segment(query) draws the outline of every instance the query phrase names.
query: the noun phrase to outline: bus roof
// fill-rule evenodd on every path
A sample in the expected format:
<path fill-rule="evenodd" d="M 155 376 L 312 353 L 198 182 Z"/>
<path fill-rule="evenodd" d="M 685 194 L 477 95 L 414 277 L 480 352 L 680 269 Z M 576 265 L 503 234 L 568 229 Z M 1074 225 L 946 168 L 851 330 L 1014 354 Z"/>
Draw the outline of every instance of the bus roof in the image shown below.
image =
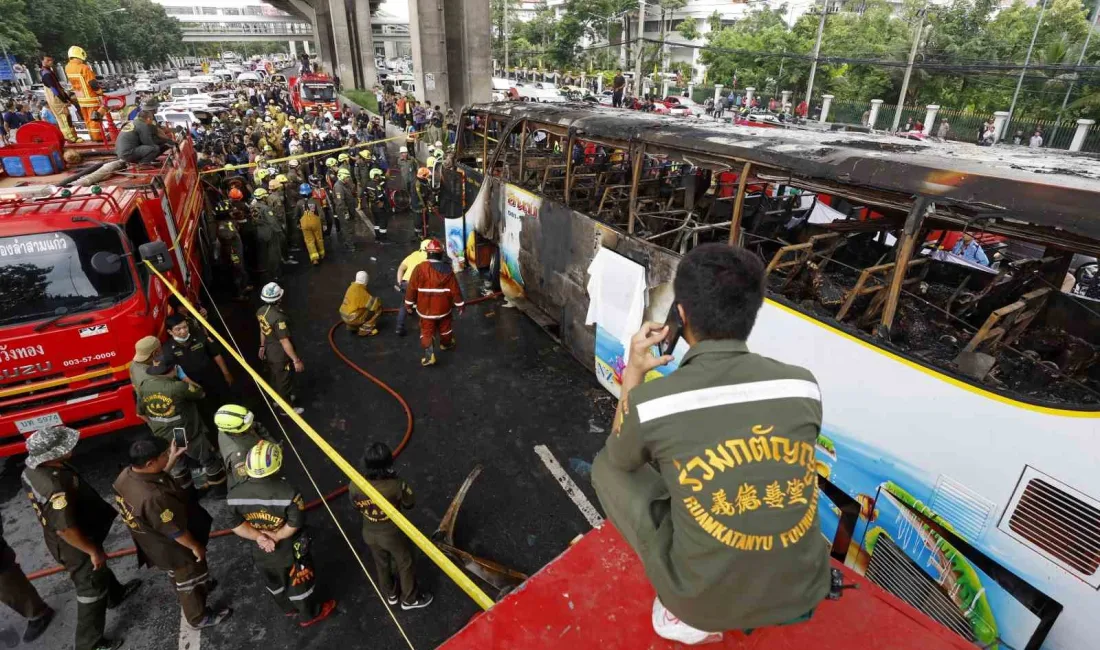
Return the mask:
<path fill-rule="evenodd" d="M 472 110 L 549 123 L 593 138 L 646 143 L 655 147 L 650 153 L 695 153 L 703 155 L 688 162 L 706 166 L 728 158 L 755 163 L 757 175 L 773 171 L 794 181 L 806 180 L 826 191 L 852 195 L 873 204 L 906 209 L 915 194 L 926 196 L 936 202 L 940 217 L 948 206 L 966 216 L 1002 216 L 1100 241 L 1100 220 L 1094 216 L 1100 196 L 1100 163 L 1096 156 L 1016 147 L 979 147 L 971 144 L 904 140 L 891 135 L 798 128 L 767 128 L 719 124 L 574 103 L 551 105 L 538 103 L 502 102 L 472 106 Z"/>

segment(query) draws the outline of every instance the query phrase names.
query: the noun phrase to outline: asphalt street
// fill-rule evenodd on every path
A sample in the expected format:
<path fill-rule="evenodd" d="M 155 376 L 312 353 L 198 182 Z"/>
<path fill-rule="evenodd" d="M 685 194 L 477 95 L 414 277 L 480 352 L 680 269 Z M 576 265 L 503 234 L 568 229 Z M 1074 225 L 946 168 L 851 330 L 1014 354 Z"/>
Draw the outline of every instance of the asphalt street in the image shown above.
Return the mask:
<path fill-rule="evenodd" d="M 479 463 L 484 469 L 468 494 L 456 527 L 456 542 L 460 548 L 530 574 L 554 558 L 590 526 L 533 449 L 544 444 L 598 509 L 588 475 L 588 466 L 606 436 L 615 402 L 596 382 L 591 370 L 578 363 L 529 318 L 495 300 L 471 306 L 454 324 L 459 344 L 433 368 L 420 367 L 415 317 L 408 338 L 396 337 L 392 313 L 383 317 L 380 336 L 363 339 L 340 329 L 335 340 L 350 358 L 391 385 L 408 400 L 415 418 L 414 436 L 396 466 L 414 488 L 417 504 L 407 516 L 427 535 L 434 531 L 462 480 Z M 344 495 L 332 503 L 335 520 L 322 508 L 309 514 L 321 591 L 340 601 L 337 615 L 305 631 L 283 616 L 266 593 L 250 558 L 250 544 L 232 536 L 211 541 L 208 551 L 211 570 L 219 584 L 211 600 L 233 606 L 236 613 L 223 625 L 201 632 L 200 648 L 215 650 L 355 647 L 407 648 L 337 526 L 337 521 L 369 570 L 372 562 L 359 534 L 359 518 Z M 307 420 L 345 457 L 356 463 L 368 442 L 379 439 L 396 446 L 406 425 L 399 402 L 337 360 L 326 339 L 346 287 L 360 268 L 370 273 L 369 289 L 391 307 L 400 303 L 392 281 L 399 262 L 414 246 L 407 217 L 390 229 L 395 245 L 365 244 L 352 254 L 328 240 L 329 258 L 317 269 L 303 263 L 288 272 L 284 282 L 294 341 L 307 369 L 299 382 Z M 164 573 L 138 569 L 132 556 L 110 562 L 121 581 L 140 576 L 145 582 L 138 595 L 108 614 L 107 634 L 125 636 L 130 650 L 181 650 L 179 609 Z M 435 592 L 436 600 L 428 609 L 394 612 L 415 648 L 436 647 L 476 614 L 478 607 L 423 555 L 418 555 L 417 570 L 423 586 Z M 27 573 L 53 564 L 43 546 L 40 529 L 17 479 L 22 464 L 14 460 L 0 479 L 0 504 L 6 536 Z M 143 432 L 128 431 L 81 442 L 73 462 L 87 480 L 104 496 L 125 461 L 127 445 Z M 287 433 L 304 460 L 304 468 L 289 449 L 284 471 L 309 501 L 319 496 L 303 470 L 307 467 L 323 494 L 346 482 L 334 465 L 295 427 Z M 45 635 L 27 649 L 54 650 L 71 647 L 76 605 L 71 581 L 61 573 L 35 582 L 42 595 L 60 613 Z M 220 302 L 229 330 L 254 364 L 258 338 L 254 314 L 259 302 L 255 297 L 250 305 Z M 123 525 L 117 521 L 106 547 L 108 552 L 132 545 Z M 202 501 L 221 529 L 229 523 L 223 503 L 209 496 Z M 244 399 L 272 429 L 278 429 L 253 388 Z M 0 631 L 9 626 L 21 634 L 24 623 L 6 608 L 0 614 Z M 476 294 L 474 273 L 460 274 L 468 297 Z M 240 387 L 248 382 L 243 370 L 234 370 Z"/>

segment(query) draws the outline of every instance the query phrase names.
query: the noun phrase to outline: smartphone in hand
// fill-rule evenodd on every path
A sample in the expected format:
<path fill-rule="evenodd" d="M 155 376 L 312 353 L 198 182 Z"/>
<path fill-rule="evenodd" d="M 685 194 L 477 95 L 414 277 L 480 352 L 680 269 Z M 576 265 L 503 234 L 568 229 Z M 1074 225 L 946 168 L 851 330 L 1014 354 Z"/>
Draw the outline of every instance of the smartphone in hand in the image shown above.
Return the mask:
<path fill-rule="evenodd" d="M 182 449 L 187 446 L 186 435 L 186 430 L 182 427 L 177 427 L 172 430 L 174 443 L 178 449 Z"/>
<path fill-rule="evenodd" d="M 674 301 L 671 306 L 665 324 L 668 329 L 665 337 L 658 345 L 659 354 L 663 356 L 672 354 L 678 343 L 681 337 L 682 329 L 682 323 L 679 312 L 678 303 Z"/>

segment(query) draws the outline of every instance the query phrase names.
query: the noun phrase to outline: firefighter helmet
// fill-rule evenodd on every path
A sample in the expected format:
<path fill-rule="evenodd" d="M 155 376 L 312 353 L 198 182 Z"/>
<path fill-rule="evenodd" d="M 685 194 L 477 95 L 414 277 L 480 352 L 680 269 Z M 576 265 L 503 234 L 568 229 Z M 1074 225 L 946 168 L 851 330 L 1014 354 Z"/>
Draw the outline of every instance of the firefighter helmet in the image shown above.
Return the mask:
<path fill-rule="evenodd" d="M 281 184 L 285 184 L 289 182 L 289 178 L 285 175 L 280 173 L 281 174 L 277 174 L 274 180 Z"/>
<path fill-rule="evenodd" d="M 338 155 L 338 161 L 341 162 L 347 162 L 350 160 L 350 156 L 345 152 L 343 152 Z"/>
<path fill-rule="evenodd" d="M 228 196 L 229 196 L 230 200 L 237 201 L 243 200 L 243 193 L 239 188 L 235 187 L 230 189 Z"/>
<path fill-rule="evenodd" d="M 270 282 L 264 286 L 261 292 L 261 297 L 264 302 L 269 303 L 277 303 L 283 296 L 284 292 L 280 285 L 274 282 Z"/>
<path fill-rule="evenodd" d="M 73 45 L 68 50 L 68 58 L 75 58 L 79 59 L 83 61 L 87 60 L 87 55 L 85 50 L 79 46 Z"/>
<path fill-rule="evenodd" d="M 405 146 L 401 146 L 399 149 L 399 153 L 406 153 L 408 152 L 408 148 Z"/>
<path fill-rule="evenodd" d="M 363 149 L 359 151 L 359 156 L 366 160 L 372 159 L 372 153 L 367 149 Z"/>
<path fill-rule="evenodd" d="M 436 158 L 433 156 L 429 156 L 426 161 L 427 168 L 431 168 L 435 166 L 436 162 Z"/>
<path fill-rule="evenodd" d="M 226 404 L 217 411 L 214 418 L 214 422 L 219 431 L 229 434 L 240 434 L 249 430 L 253 424 L 254 418 L 254 414 L 246 408 L 242 406 L 233 404 Z"/>
<path fill-rule="evenodd" d="M 309 196 L 312 192 L 312 188 L 310 184 L 306 183 L 302 183 L 299 187 L 299 194 L 303 196 Z"/>
<path fill-rule="evenodd" d="M 337 173 L 338 180 L 343 180 L 351 178 L 351 171 L 345 168 L 340 168 Z"/>
<path fill-rule="evenodd" d="M 443 254 L 443 247 L 439 240 L 435 238 L 432 238 L 428 240 L 427 244 L 424 248 L 424 252 L 430 255 L 435 254 Z"/>
<path fill-rule="evenodd" d="M 376 168 L 372 168 L 369 173 L 369 178 L 372 180 L 380 179 L 385 175 L 382 169 Z"/>
<path fill-rule="evenodd" d="M 253 192 L 253 197 L 257 199 L 262 199 L 268 196 L 268 191 L 262 187 L 257 187 Z"/>
<path fill-rule="evenodd" d="M 423 180 L 427 180 L 430 178 L 431 174 L 430 170 L 426 167 L 420 167 L 417 173 L 417 178 Z"/>
<path fill-rule="evenodd" d="M 443 145 L 442 141 L 437 140 L 434 145 L 435 148 L 442 151 Z"/>
<path fill-rule="evenodd" d="M 254 177 L 256 181 L 261 181 L 268 177 L 268 171 L 263 168 L 259 168 L 254 172 Z"/>
<path fill-rule="evenodd" d="M 277 177 L 272 179 L 269 183 L 269 189 L 272 191 L 277 191 L 283 188 L 283 182 Z"/>
<path fill-rule="evenodd" d="M 325 166 L 331 168 L 332 168 L 337 166 L 337 159 L 333 158 L 330 157 L 325 160 Z"/>
<path fill-rule="evenodd" d="M 298 159 L 293 159 L 288 162 L 289 167 L 294 168 L 295 168 L 299 167 L 300 163 Z"/>
<path fill-rule="evenodd" d="M 245 465 L 247 475 L 251 478 L 265 478 L 278 473 L 281 468 L 283 460 L 282 448 L 278 445 L 267 440 L 260 440 L 249 452 Z"/>

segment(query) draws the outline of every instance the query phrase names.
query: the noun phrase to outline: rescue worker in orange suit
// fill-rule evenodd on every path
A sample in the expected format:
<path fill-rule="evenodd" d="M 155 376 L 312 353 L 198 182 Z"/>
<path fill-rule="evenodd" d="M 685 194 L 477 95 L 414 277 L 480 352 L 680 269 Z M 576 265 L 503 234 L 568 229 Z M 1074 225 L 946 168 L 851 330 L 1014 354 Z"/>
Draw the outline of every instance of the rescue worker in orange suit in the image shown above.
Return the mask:
<path fill-rule="evenodd" d="M 457 308 L 461 316 L 465 304 L 459 285 L 449 262 L 445 259 L 443 247 L 439 240 L 432 238 L 426 247 L 427 261 L 416 266 L 409 280 L 405 298 L 406 309 L 411 313 L 415 309 L 420 319 L 420 341 L 423 352 L 421 366 L 430 366 L 436 363 L 434 351 L 434 338 L 438 334 L 442 351 L 454 348 L 455 340 L 452 328 L 452 311 Z"/>
<path fill-rule="evenodd" d="M 88 132 L 92 141 L 104 142 L 104 135 L 101 120 L 104 109 L 103 104 L 103 91 L 96 77 L 94 70 L 86 63 L 87 55 L 84 49 L 74 45 L 68 49 L 69 60 L 65 68 L 65 73 L 71 85 Z"/>
<path fill-rule="evenodd" d="M 364 337 L 377 335 L 379 331 L 376 326 L 378 320 L 382 313 L 381 301 L 370 294 L 367 288 L 368 280 L 368 275 L 366 271 L 358 271 L 355 279 L 347 289 L 339 311 L 341 318 L 350 330 Z"/>

